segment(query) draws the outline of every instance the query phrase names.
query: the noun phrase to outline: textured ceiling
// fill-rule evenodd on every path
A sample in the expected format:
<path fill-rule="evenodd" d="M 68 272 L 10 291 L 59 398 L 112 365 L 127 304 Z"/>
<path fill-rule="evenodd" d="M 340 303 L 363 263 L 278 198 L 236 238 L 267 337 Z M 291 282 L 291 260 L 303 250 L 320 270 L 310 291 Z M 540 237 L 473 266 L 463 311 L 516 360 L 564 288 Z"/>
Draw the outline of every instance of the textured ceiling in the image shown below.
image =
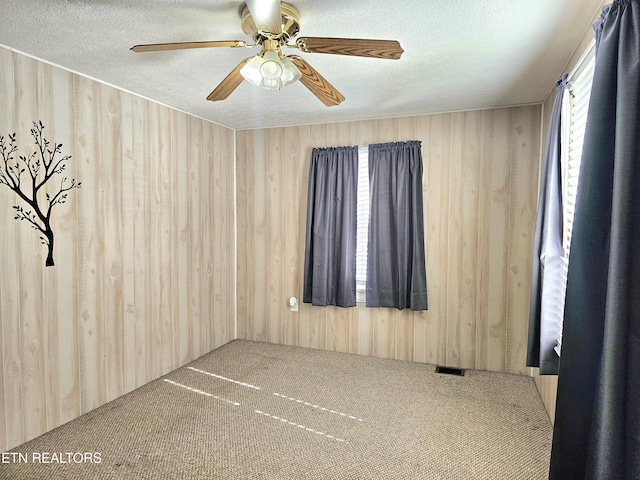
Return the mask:
<path fill-rule="evenodd" d="M 397 39 L 405 51 L 400 61 L 318 54 L 300 54 L 347 98 L 341 105 L 327 108 L 298 81 L 280 91 L 264 90 L 244 82 L 223 102 L 209 102 L 205 97 L 243 58 L 259 53 L 259 49 L 224 48 L 135 53 L 128 50 L 133 44 L 214 40 L 247 40 L 239 22 L 243 1 L 221 0 L 13 0 L 3 2 L 0 20 L 0 44 L 35 57 L 226 126 L 241 129 L 367 119 L 526 104 L 542 102 L 558 78 L 602 0 L 406 0 L 402 1 L 362 0 L 289 0 L 300 12 L 301 36 Z"/>

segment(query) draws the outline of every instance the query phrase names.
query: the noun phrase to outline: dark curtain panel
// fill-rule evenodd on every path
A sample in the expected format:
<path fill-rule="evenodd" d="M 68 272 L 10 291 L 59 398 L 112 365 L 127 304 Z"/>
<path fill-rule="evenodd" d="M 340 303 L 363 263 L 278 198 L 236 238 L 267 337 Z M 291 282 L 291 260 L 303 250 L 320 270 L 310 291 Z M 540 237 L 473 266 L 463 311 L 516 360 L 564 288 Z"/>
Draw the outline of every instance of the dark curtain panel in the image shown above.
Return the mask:
<path fill-rule="evenodd" d="M 559 380 L 550 473 L 551 480 L 591 479 L 614 480 L 640 479 L 640 0 L 620 0 L 607 7 L 595 28 L 599 35 L 593 86 L 586 128 L 569 267 L 562 353 L 560 361 Z"/>
<path fill-rule="evenodd" d="M 561 149 L 562 124 L 561 119 L 563 97 L 565 92 L 567 75 L 557 82 L 555 100 L 551 114 L 541 178 L 534 244 L 530 301 L 529 328 L 527 359 L 527 366 L 540 367 L 540 374 L 558 374 L 558 356 L 554 349 L 563 314 L 562 299 L 564 292 L 564 251 L 562 241 L 563 231 L 562 200 Z"/>
<path fill-rule="evenodd" d="M 427 292 L 425 258 L 422 184 L 423 167 L 420 141 L 369 145 L 370 212 L 367 269 L 366 307 L 392 307 L 400 309 L 427 310 Z"/>
<path fill-rule="evenodd" d="M 335 305 L 342 307 L 356 306 L 356 231 L 358 156 L 357 147 L 348 147 L 313 149 L 309 175 L 304 275 L 303 302 L 320 306 Z"/>

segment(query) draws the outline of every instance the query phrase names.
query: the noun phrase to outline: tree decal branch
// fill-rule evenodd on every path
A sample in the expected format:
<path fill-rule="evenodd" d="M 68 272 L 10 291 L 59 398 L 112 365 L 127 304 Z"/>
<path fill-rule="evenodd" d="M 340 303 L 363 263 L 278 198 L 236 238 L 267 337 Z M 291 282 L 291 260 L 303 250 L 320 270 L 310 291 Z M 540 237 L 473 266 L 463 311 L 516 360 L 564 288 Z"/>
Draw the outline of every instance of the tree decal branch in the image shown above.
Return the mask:
<path fill-rule="evenodd" d="M 62 176 L 54 193 L 48 193 L 44 191 L 39 195 L 40 190 L 51 180 L 63 175 L 67 162 L 71 159 L 71 155 L 61 156 L 62 144 L 55 144 L 51 146 L 49 141 L 43 136 L 44 126 L 42 121 L 34 122 L 30 132 L 36 146 L 36 151 L 28 155 L 17 155 L 16 134 L 8 134 L 6 142 L 4 136 L 0 136 L 0 185 L 5 185 L 14 192 L 27 204 L 28 208 L 18 205 L 13 206 L 16 212 L 14 219 L 27 222 L 33 229 L 39 231 L 41 243 L 49 248 L 45 266 L 53 266 L 54 233 L 51 228 L 50 221 L 53 207 L 66 202 L 70 190 L 81 187 L 81 182 Z"/>

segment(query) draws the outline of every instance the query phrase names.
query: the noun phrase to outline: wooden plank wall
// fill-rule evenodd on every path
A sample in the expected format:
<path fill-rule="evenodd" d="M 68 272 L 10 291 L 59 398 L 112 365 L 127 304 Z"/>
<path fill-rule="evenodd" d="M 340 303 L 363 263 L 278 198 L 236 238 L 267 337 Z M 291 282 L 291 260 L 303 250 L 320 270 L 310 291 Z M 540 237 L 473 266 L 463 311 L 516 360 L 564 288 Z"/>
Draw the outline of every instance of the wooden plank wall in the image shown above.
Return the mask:
<path fill-rule="evenodd" d="M 243 131 L 236 132 L 237 160 L 238 266 L 237 300 L 239 338 L 403 360 L 518 373 L 530 373 L 525 364 L 532 249 L 539 164 L 541 106 L 533 106 L 370 121 Z M 288 297 L 302 297 L 308 170 L 312 148 L 397 141 L 421 139 L 424 163 L 425 228 L 429 309 L 426 313 L 384 309 L 317 307 L 301 304 L 299 313 L 289 311 Z"/>
<path fill-rule="evenodd" d="M 82 181 L 82 189 L 71 191 L 67 203 L 54 208 L 53 228 L 56 235 L 54 267 L 44 268 L 46 252 L 33 229 L 13 218 L 19 199 L 5 185 L 0 185 L 0 452 L 10 449 L 142 385 L 233 339 L 234 335 L 234 202 L 233 197 L 235 132 L 1 48 L 0 49 L 0 136 L 16 132 L 21 154 L 36 149 L 29 134 L 32 121 L 42 120 L 48 140 L 63 144 L 63 154 L 72 154 L 65 175 Z"/>

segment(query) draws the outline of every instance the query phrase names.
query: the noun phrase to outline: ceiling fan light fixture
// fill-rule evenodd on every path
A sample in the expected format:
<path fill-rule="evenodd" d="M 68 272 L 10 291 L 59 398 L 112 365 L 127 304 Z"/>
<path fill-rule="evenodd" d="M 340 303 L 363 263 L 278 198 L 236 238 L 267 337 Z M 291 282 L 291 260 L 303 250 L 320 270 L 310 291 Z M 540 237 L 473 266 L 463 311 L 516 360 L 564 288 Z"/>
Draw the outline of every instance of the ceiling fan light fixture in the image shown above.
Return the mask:
<path fill-rule="evenodd" d="M 301 73 L 291 60 L 287 57 L 281 57 L 280 60 L 283 70 L 281 77 L 280 77 L 284 87 L 300 79 L 302 75 Z"/>
<path fill-rule="evenodd" d="M 276 51 L 266 51 L 262 56 L 263 61 L 259 69 L 261 76 L 265 79 L 271 80 L 275 80 L 280 78 L 283 72 L 283 68 L 280 59 Z"/>
<path fill-rule="evenodd" d="M 257 55 L 247 62 L 240 72 L 243 78 L 253 85 L 272 90 L 277 90 L 296 81 L 302 77 L 301 73 L 289 58 L 285 56 L 281 57 L 277 51 L 269 50 Z"/>
<path fill-rule="evenodd" d="M 263 88 L 271 90 L 281 90 L 283 85 L 279 77 L 271 79 L 267 78 L 263 78 L 261 84 L 259 85 Z"/>
<path fill-rule="evenodd" d="M 263 63 L 263 59 L 261 55 L 257 55 L 244 65 L 240 71 L 241 76 L 250 83 L 256 86 L 260 86 L 262 81 L 262 76 L 260 73 L 260 67 Z"/>

